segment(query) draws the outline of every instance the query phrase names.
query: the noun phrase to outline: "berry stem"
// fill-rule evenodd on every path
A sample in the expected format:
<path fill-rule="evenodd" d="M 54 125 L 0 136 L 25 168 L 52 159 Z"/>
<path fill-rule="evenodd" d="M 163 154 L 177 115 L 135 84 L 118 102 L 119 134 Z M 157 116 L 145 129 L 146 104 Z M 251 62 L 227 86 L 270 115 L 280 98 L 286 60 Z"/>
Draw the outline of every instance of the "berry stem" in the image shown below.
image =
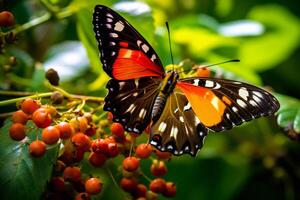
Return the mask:
<path fill-rule="evenodd" d="M 0 106 L 2 106 L 10 104 L 16 103 L 25 99 L 29 98 L 36 99 L 36 98 L 49 97 L 52 95 L 52 92 L 47 92 L 49 93 L 41 93 L 33 95 L 27 96 L 16 98 L 11 99 L 2 101 L 0 101 Z"/>
<path fill-rule="evenodd" d="M 151 182 L 152 180 L 141 170 L 139 170 L 139 172 L 147 181 Z"/>

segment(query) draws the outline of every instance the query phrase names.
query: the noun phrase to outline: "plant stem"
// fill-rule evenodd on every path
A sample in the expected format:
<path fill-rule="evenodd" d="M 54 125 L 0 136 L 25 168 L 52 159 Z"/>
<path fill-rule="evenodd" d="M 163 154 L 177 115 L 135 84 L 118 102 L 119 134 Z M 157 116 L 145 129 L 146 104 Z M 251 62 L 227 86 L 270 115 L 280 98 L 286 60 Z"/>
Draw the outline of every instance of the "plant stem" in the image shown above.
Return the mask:
<path fill-rule="evenodd" d="M 13 30 L 11 31 L 15 34 L 19 34 L 19 33 L 27 30 L 31 28 L 44 23 L 50 20 L 52 16 L 51 13 L 45 13 L 45 14 L 26 23 L 17 27 Z"/>
<path fill-rule="evenodd" d="M 35 94 L 31 92 L 16 91 L 0 91 L 0 95 L 16 96 L 27 96 Z"/>
<path fill-rule="evenodd" d="M 52 95 L 52 92 L 47 92 L 49 93 L 42 93 L 28 96 L 16 98 L 2 101 L 0 101 L 0 106 L 2 106 L 15 103 L 23 100 L 27 98 L 35 98 L 33 99 L 44 97 L 48 97 Z"/>

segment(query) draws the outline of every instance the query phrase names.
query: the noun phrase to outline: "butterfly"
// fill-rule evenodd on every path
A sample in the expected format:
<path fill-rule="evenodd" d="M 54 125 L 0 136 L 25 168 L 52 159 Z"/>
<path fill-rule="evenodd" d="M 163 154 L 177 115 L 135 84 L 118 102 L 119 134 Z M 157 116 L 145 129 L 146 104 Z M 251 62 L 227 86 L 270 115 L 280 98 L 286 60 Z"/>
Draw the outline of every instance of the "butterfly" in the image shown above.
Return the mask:
<path fill-rule="evenodd" d="M 108 93 L 105 99 L 104 110 L 113 113 L 113 121 L 121 123 L 126 131 L 141 134 L 149 124 L 151 128 L 149 142 L 161 151 L 168 151 L 175 155 L 189 154 L 194 156 L 203 145 L 203 141 L 209 130 L 216 132 L 227 130 L 258 117 L 273 115 L 279 108 L 279 104 L 275 97 L 266 91 L 250 84 L 225 79 L 197 77 L 180 79 L 176 71 L 165 72 L 159 57 L 151 46 L 135 28 L 126 20 L 113 10 L 103 5 L 97 5 L 94 10 L 93 17 L 94 30 L 104 71 L 111 77 L 107 84 Z"/>

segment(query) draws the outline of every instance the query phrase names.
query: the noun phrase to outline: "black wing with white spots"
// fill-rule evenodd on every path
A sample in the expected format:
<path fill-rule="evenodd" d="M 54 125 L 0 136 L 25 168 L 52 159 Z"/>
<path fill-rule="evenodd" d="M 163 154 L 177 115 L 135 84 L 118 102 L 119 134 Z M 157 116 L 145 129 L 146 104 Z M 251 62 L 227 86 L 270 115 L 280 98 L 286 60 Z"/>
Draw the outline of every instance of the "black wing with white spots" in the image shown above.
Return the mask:
<path fill-rule="evenodd" d="M 119 14 L 107 7 L 102 5 L 97 5 L 94 10 L 93 19 L 94 30 L 98 45 L 101 57 L 101 61 L 104 69 L 107 74 L 113 77 L 113 66 L 117 58 L 121 48 L 126 49 L 133 50 L 137 50 L 141 52 L 152 62 L 155 69 L 151 69 L 157 72 L 163 77 L 164 70 L 160 60 L 158 56 L 153 49 L 149 43 L 122 17 Z M 119 62 L 124 62 L 124 65 L 130 65 L 127 60 L 124 59 Z M 130 67 L 136 67 L 134 66 L 127 66 Z M 138 62 L 136 59 L 134 62 Z M 132 59 L 131 57 L 128 58 Z M 120 65 L 120 63 L 117 64 Z"/>
<path fill-rule="evenodd" d="M 255 86 L 248 84 L 236 81 L 222 79 L 212 78 L 188 78 L 179 80 L 181 81 L 202 87 L 207 88 L 213 92 L 226 106 L 225 110 L 221 117 L 222 117 L 221 122 L 211 127 L 208 127 L 209 129 L 217 132 L 230 129 L 235 126 L 247 121 L 264 116 L 269 116 L 274 114 L 278 110 L 280 106 L 278 101 L 273 95 L 266 91 Z"/>
<path fill-rule="evenodd" d="M 205 127 L 199 120 L 192 109 L 184 93 L 183 93 L 178 89 L 175 88 L 173 93 L 167 98 L 166 104 L 162 113 L 159 119 L 152 125 L 151 129 L 150 144 L 151 144 L 161 151 L 166 151 L 170 152 L 175 155 L 181 155 L 185 153 L 189 153 L 190 155 L 195 156 L 198 150 L 202 147 L 204 139 L 208 131 Z"/>
<path fill-rule="evenodd" d="M 155 99 L 159 91 L 158 89 L 161 79 L 157 78 L 147 77 L 143 78 L 123 81 L 112 79 L 108 82 L 107 87 L 109 91 L 108 95 L 105 98 L 105 103 L 104 110 L 109 111 L 113 114 L 113 121 L 121 123 L 128 132 L 134 132 L 139 134 L 149 125 L 151 116 L 151 112 L 153 105 Z"/>

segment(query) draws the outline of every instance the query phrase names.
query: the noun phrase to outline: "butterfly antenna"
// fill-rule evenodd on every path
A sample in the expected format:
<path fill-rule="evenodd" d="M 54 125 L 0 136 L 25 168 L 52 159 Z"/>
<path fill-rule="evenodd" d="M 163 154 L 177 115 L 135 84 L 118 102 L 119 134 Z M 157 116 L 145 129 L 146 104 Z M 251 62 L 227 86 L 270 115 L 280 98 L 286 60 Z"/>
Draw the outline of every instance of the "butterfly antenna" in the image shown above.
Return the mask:
<path fill-rule="evenodd" d="M 168 32 L 168 36 L 169 46 L 170 50 L 171 58 L 173 69 L 174 71 L 174 63 L 172 51 L 170 35 L 170 30 L 169 25 L 167 20 L 166 23 L 166 27 Z"/>
<path fill-rule="evenodd" d="M 204 68 L 211 67 L 217 65 L 223 64 L 231 62 L 240 62 L 240 60 L 238 59 L 234 59 L 226 61 L 213 64 L 209 65 L 199 66 L 192 67 L 193 70 L 200 68 Z"/>

